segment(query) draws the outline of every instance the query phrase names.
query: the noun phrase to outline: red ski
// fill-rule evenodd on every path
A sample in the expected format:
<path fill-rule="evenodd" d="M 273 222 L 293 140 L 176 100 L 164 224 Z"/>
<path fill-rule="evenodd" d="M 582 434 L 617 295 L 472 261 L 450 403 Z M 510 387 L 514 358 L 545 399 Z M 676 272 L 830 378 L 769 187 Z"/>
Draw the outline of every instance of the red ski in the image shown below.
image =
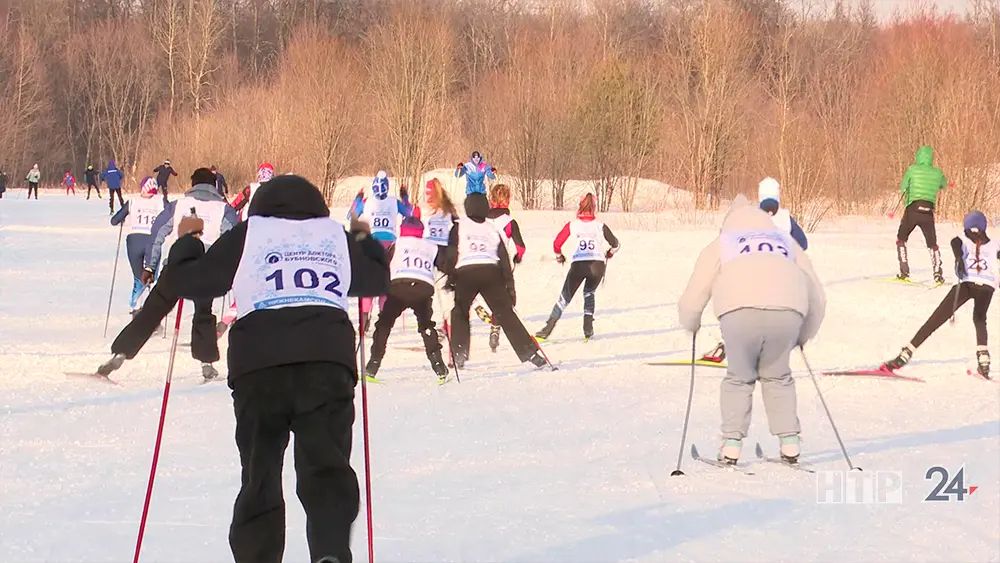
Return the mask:
<path fill-rule="evenodd" d="M 877 369 L 848 370 L 824 372 L 823 375 L 830 376 L 845 376 L 868 377 L 874 377 L 890 379 L 897 379 L 918 382 L 926 382 L 922 379 L 909 376 L 901 375 L 889 369 L 884 364 Z"/>
<path fill-rule="evenodd" d="M 995 382 L 996 384 L 997 380 L 984 375 L 978 372 L 978 370 L 971 370 L 967 369 L 967 375 L 969 375 L 985 381 Z"/>

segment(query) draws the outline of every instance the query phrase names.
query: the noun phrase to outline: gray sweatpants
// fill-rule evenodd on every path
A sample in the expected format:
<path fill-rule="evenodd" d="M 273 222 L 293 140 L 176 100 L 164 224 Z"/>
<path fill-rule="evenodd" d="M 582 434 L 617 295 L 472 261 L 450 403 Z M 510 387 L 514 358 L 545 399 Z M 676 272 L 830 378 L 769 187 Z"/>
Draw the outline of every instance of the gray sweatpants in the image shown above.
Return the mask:
<path fill-rule="evenodd" d="M 747 436 L 750 425 L 755 383 L 759 378 L 762 385 L 762 396 L 771 434 L 781 437 L 799 434 L 800 428 L 797 413 L 797 402 L 794 382 L 789 363 L 790 353 L 796 346 L 804 320 L 802 315 L 794 311 L 753 309 L 747 308 L 726 313 L 719 318 L 726 349 L 727 373 L 721 385 L 720 403 L 722 418 L 721 433 L 725 439 L 741 439 Z"/>

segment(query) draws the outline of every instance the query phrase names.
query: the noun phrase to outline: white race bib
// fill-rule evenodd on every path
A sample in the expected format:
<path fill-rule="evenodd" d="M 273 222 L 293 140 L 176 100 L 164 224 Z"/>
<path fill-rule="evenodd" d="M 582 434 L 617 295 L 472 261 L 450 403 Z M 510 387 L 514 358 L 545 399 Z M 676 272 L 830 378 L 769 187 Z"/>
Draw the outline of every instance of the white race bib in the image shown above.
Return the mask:
<path fill-rule="evenodd" d="M 192 215 L 192 207 L 198 216 L 205 223 L 201 240 L 207 248 L 216 241 L 221 234 L 222 222 L 227 204 L 221 201 L 204 201 L 189 197 L 185 197 L 177 201 L 173 216 L 173 227 L 172 234 L 175 238 L 179 230 L 180 221 L 185 217 Z"/>
<path fill-rule="evenodd" d="M 372 196 L 365 202 L 363 216 L 369 220 L 371 233 L 389 233 L 395 235 L 396 231 L 398 212 L 397 202 L 394 196 L 388 194 L 385 199 L 380 200 Z"/>
<path fill-rule="evenodd" d="M 772 221 L 777 228 L 783 232 L 791 234 L 791 216 L 787 209 L 780 209 L 771 217 Z"/>
<path fill-rule="evenodd" d="M 603 233 L 603 223 L 596 221 L 585 222 L 578 219 L 570 222 L 570 241 L 575 244 L 570 262 L 589 261 L 605 261 L 605 244 Z"/>
<path fill-rule="evenodd" d="M 324 306 L 347 310 L 348 304 L 347 292 L 351 284 L 351 268 L 347 237 L 343 225 L 330 218 L 295 220 L 256 216 L 248 218 L 247 232 L 243 253 L 234 279 L 233 294 L 237 309 L 237 319 L 256 311 L 305 306 Z"/>
<path fill-rule="evenodd" d="M 724 231 L 720 234 L 721 256 L 721 263 L 726 263 L 743 255 L 770 254 L 783 257 L 794 261 L 796 244 L 789 234 L 776 230 L 764 230 L 762 231 L 736 231 L 730 232 Z"/>
<path fill-rule="evenodd" d="M 478 223 L 466 218 L 460 221 L 459 231 L 457 268 L 473 265 L 484 264 L 499 264 L 498 246 L 501 242 L 500 235 L 490 222 Z"/>
<path fill-rule="evenodd" d="M 451 215 L 439 210 L 439 211 L 428 217 L 425 223 L 424 238 L 440 246 L 447 246 L 451 229 L 453 224 L 453 219 Z"/>
<path fill-rule="evenodd" d="M 967 274 L 964 280 L 996 287 L 1000 286 L 1000 276 L 998 276 L 998 267 L 997 254 L 1000 243 L 995 239 L 979 247 L 979 254 L 977 259 L 975 243 L 962 234 L 962 254 Z"/>
<path fill-rule="evenodd" d="M 406 278 L 420 280 L 432 285 L 434 284 L 433 272 L 435 259 L 438 252 L 438 246 L 429 240 L 405 236 L 396 241 L 390 266 L 391 280 Z"/>
<path fill-rule="evenodd" d="M 135 197 L 129 201 L 129 213 L 126 219 L 127 222 L 126 229 L 130 234 L 143 234 L 147 235 L 151 234 L 152 225 L 156 218 L 163 209 L 163 203 L 162 198 L 154 197 L 149 198 Z"/>

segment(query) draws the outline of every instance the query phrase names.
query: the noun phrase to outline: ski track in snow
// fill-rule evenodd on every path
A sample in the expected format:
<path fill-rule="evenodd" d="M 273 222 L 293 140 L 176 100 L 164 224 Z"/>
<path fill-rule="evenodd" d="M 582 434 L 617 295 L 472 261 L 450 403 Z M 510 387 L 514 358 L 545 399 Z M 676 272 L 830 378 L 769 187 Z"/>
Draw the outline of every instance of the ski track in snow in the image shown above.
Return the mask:
<path fill-rule="evenodd" d="M 676 303 L 700 250 L 717 234 L 717 223 L 656 232 L 626 231 L 607 218 L 624 245 L 597 294 L 596 339 L 582 343 L 582 294 L 576 295 L 545 349 L 561 370 L 549 373 L 520 365 L 504 340 L 497 355 L 489 353 L 486 327 L 473 316 L 473 357 L 457 382 L 439 388 L 423 353 L 393 348 L 420 345 L 412 313 L 396 326 L 380 376 L 387 385 L 369 385 L 375 550 L 378 561 L 551 562 L 620 561 L 1000 561 L 1000 386 L 965 375 L 975 362 L 971 305 L 960 310 L 956 326 L 944 325 L 919 351 L 903 373 L 926 379 L 927 383 L 822 377 L 818 381 L 856 466 L 904 472 L 903 504 L 818 504 L 814 477 L 754 459 L 755 440 L 774 456 L 778 441 L 769 435 L 759 392 L 742 462 L 754 465 L 755 477 L 722 471 L 684 457 L 685 477 L 673 477 L 690 373 L 687 367 L 651 367 L 644 362 L 688 357 L 692 340 L 676 323 Z M 108 356 L 109 343 L 128 319 L 129 265 L 121 252 L 108 338 L 102 336 L 117 229 L 108 225 L 106 201 L 47 195 L 40 201 L 0 199 L 0 562 L 124 561 L 131 557 L 149 471 L 170 341 L 155 336 L 139 356 L 114 374 L 122 388 L 67 377 L 63 371 L 91 371 Z M 200 386 L 200 369 L 187 348 L 179 349 L 142 561 L 205 562 L 231 560 L 226 535 L 240 476 L 231 402 L 225 382 Z M 818 338 L 805 349 L 816 370 L 874 367 L 898 352 L 947 292 L 866 280 L 895 273 L 894 221 L 843 219 L 810 236 L 809 253 L 828 291 L 829 312 Z M 557 296 L 566 270 L 551 259 L 551 239 L 572 212 L 517 212 L 529 251 L 517 271 L 519 308 L 531 333 L 541 327 Z M 847 467 L 800 356 L 793 356 L 803 434 L 803 460 L 824 472 Z M 720 371 L 699 367 L 689 437 L 705 455 L 714 455 L 718 442 Z M 955 472 L 964 465 L 967 484 L 980 488 L 963 503 L 922 503 L 934 484 L 923 476 L 935 464 Z M 305 561 L 304 516 L 295 496 L 291 453 L 284 464 L 287 519 L 286 561 Z M 918 233 L 909 242 L 916 279 L 930 278 L 929 263 Z M 710 304 L 698 342 L 699 354 L 714 346 L 719 332 Z M 364 503 L 352 538 L 356 561 L 367 561 Z M 991 311 L 991 350 L 1000 365 L 998 304 Z M 358 420 L 353 461 L 363 487 L 362 432 Z M 957 225 L 938 225 L 941 241 L 955 236 Z M 181 343 L 189 341 L 190 322 L 182 323 Z"/>

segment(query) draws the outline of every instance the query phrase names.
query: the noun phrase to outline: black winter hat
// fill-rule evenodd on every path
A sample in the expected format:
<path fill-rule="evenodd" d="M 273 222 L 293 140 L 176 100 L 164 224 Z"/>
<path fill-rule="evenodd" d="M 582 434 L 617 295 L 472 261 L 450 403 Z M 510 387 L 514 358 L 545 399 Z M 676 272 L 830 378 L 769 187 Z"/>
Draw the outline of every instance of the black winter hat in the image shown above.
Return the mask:
<path fill-rule="evenodd" d="M 489 201 L 484 194 L 475 192 L 466 196 L 464 204 L 466 214 L 469 218 L 485 220 L 490 209 Z"/>
<path fill-rule="evenodd" d="M 320 217 L 329 217 L 330 211 L 319 189 L 303 177 L 292 175 L 282 175 L 274 178 L 260 185 L 250 205 L 248 216 L 267 216 L 301 220 Z"/>

